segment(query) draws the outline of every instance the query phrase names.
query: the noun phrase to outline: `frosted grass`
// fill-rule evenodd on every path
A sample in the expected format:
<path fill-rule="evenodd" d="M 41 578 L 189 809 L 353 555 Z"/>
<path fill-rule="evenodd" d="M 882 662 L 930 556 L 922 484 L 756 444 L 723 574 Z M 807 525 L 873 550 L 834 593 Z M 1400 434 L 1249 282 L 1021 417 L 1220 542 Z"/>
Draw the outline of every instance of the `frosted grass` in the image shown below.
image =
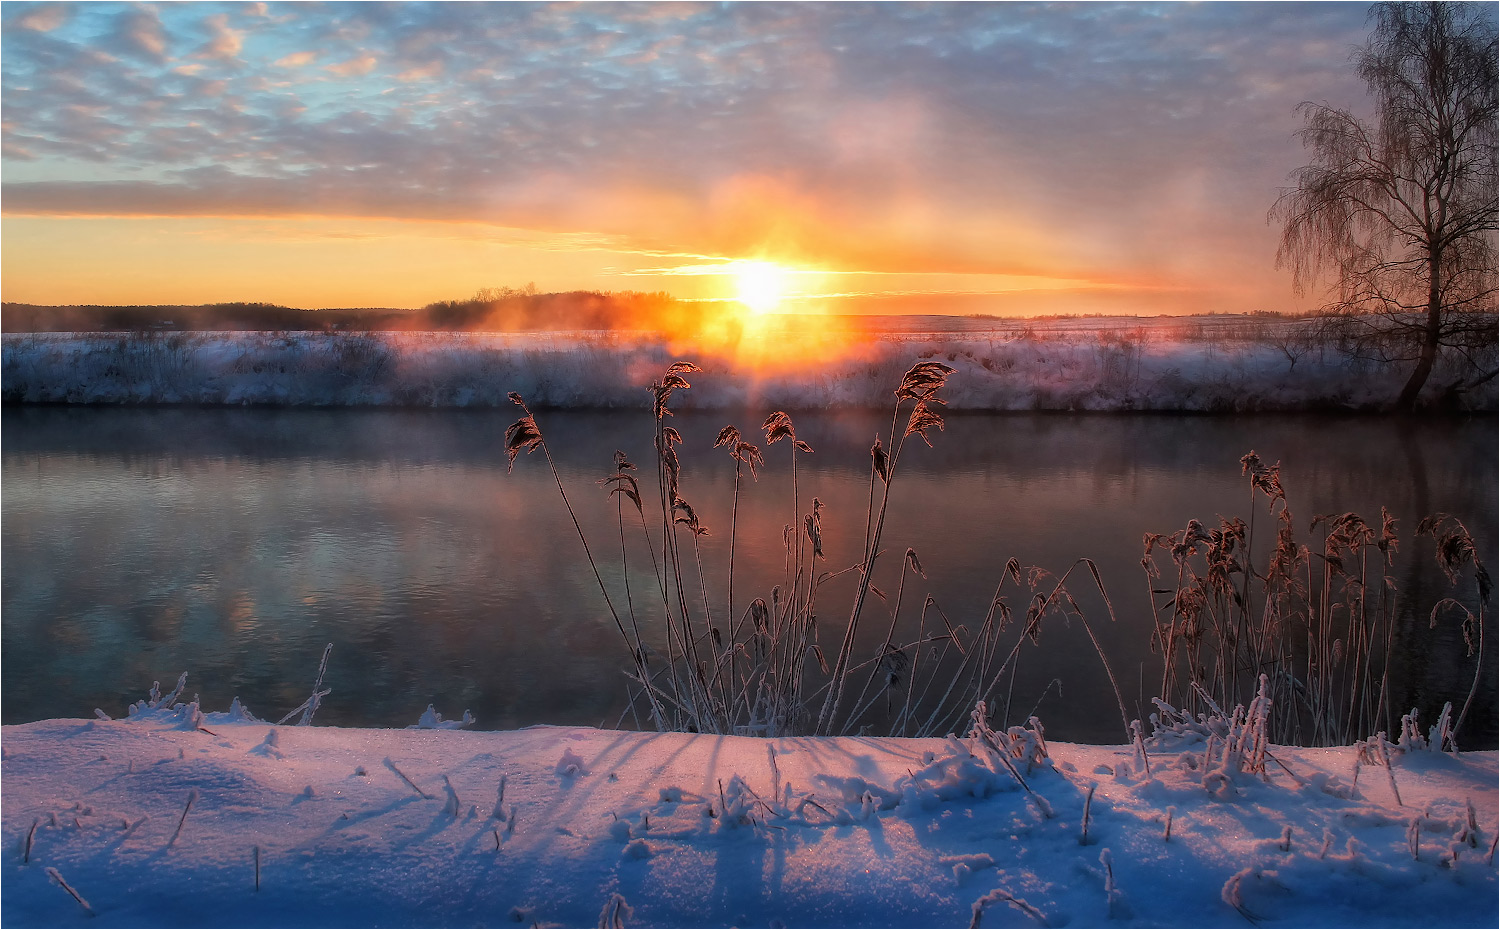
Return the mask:
<path fill-rule="evenodd" d="M 985 333 L 880 334 L 838 350 L 825 340 L 800 364 L 751 363 L 748 345 L 739 355 L 695 356 L 704 368 L 685 409 L 885 407 L 892 385 L 915 360 L 939 360 L 957 369 L 948 406 L 956 410 L 1198 411 L 1225 412 L 1381 408 L 1393 402 L 1405 370 L 1353 358 L 1334 345 L 1303 344 L 1294 348 L 1272 328 L 1192 325 L 1160 318 L 1126 329 L 1122 320 L 1062 321 L 1052 328 L 1017 327 Z M 10 403 L 173 404 L 310 406 L 505 407 L 509 390 L 522 393 L 534 407 L 645 407 L 647 384 L 686 348 L 667 341 L 601 332 L 501 334 L 467 333 L 154 332 L 129 334 L 69 333 L 6 334 L 3 343 L 3 401 Z M 1461 409 L 1497 410 L 1496 384 L 1493 380 L 1453 401 Z M 1439 367 L 1430 397 L 1464 373 Z"/>

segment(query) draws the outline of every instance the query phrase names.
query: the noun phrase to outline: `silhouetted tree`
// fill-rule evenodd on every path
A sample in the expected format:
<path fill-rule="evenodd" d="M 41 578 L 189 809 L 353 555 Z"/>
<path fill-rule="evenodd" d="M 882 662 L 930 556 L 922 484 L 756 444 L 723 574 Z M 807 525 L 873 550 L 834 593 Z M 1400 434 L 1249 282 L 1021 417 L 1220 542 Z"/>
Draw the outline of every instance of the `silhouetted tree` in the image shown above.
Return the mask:
<path fill-rule="evenodd" d="M 1377 107 L 1373 122 L 1363 121 L 1348 110 L 1308 101 L 1298 106 L 1306 121 L 1300 136 L 1313 161 L 1293 174 L 1297 186 L 1283 190 L 1270 216 L 1284 223 L 1276 264 L 1292 269 L 1298 293 L 1331 273 L 1335 298 L 1326 306 L 1340 341 L 1368 357 L 1416 363 L 1395 405 L 1411 409 L 1444 349 L 1470 362 L 1468 383 L 1450 385 L 1450 390 L 1476 385 L 1495 376 L 1493 348 L 1496 342 L 1497 42 L 1490 4 L 1430 3 L 1380 3 L 1370 10 L 1374 31 L 1352 58 Z"/>

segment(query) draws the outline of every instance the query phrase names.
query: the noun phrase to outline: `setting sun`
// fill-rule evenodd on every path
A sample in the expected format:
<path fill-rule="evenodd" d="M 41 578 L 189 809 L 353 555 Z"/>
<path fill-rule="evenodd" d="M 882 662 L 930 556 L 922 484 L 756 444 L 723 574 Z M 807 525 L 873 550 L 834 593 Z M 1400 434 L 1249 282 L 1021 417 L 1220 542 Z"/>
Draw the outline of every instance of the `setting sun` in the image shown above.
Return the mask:
<path fill-rule="evenodd" d="M 737 286 L 737 299 L 749 309 L 757 314 L 770 312 L 778 306 L 784 292 L 784 270 L 774 263 L 757 261 L 738 262 L 734 267 Z"/>

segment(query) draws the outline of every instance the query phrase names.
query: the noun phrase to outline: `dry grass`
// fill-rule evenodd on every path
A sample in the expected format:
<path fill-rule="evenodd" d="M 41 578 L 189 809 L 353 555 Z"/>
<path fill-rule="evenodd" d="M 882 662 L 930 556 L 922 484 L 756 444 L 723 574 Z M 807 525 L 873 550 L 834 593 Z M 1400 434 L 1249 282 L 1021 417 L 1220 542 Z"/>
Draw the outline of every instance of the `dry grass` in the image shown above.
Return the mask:
<path fill-rule="evenodd" d="M 909 368 L 894 391 L 890 428 L 870 448 L 868 501 L 859 561 L 836 571 L 825 566 L 824 503 L 816 496 L 805 509 L 796 460 L 814 452 L 784 410 L 765 417 L 763 445 L 752 444 L 731 424 L 714 441 L 735 460 L 726 596 L 710 595 L 699 538 L 707 533 L 694 506 L 681 496 L 682 436 L 669 423 L 673 397 L 700 368 L 688 362 L 673 363 L 652 386 L 657 493 L 650 501 L 625 454 L 615 453 L 612 472 L 599 482 L 615 502 L 626 613 L 618 613 L 555 467 L 551 469 L 607 606 L 632 657 L 630 711 L 660 730 L 768 736 L 850 734 L 878 727 L 891 735 L 930 736 L 958 730 L 976 705 L 1007 708 L 1026 645 L 1038 646 L 1048 618 L 1079 620 L 1094 647 L 1117 701 L 1125 740 L 1136 745 L 1139 767 L 1149 771 L 1141 720 L 1132 720 L 1093 624 L 1069 587 L 1078 582 L 1093 590 L 1111 623 L 1116 612 L 1093 561 L 1081 558 L 1059 576 L 1009 560 L 984 617 L 972 626 L 952 622 L 935 596 L 924 598 L 914 626 L 901 616 L 908 577 L 925 577 L 916 551 L 906 548 L 897 568 L 894 600 L 872 582 L 882 561 L 886 518 L 908 440 L 916 436 L 929 446 L 944 426 L 941 393 L 954 368 L 926 360 Z M 1235 765 L 1264 773 L 1268 743 L 1342 746 L 1375 732 L 1391 732 L 1390 658 L 1397 620 L 1392 562 L 1398 543 L 1395 521 L 1386 511 L 1373 523 L 1354 513 L 1317 515 L 1310 524 L 1317 548 L 1300 543 L 1278 464 L 1266 464 L 1253 450 L 1240 460 L 1250 488 L 1250 518 L 1220 518 L 1216 527 L 1193 520 L 1176 532 L 1145 534 L 1142 563 L 1147 583 L 1152 648 L 1163 660 L 1157 695 L 1170 719 L 1155 719 L 1157 726 L 1176 726 L 1206 713 L 1231 725 Z M 748 598 L 736 591 L 735 552 L 743 471 L 759 481 L 773 447 L 786 441 L 792 511 L 783 536 L 783 578 L 769 591 Z M 1472 570 L 1481 605 L 1477 615 L 1450 597 L 1433 608 L 1433 623 L 1449 611 L 1460 612 L 1476 668 L 1469 699 L 1444 738 L 1454 745 L 1481 679 L 1490 583 L 1467 529 L 1453 517 L 1438 514 L 1417 528 L 1436 539 L 1439 563 L 1452 581 Z M 510 395 L 525 413 L 505 433 L 508 458 L 540 449 L 552 465 L 543 432 L 521 397 Z M 651 595 L 638 597 L 626 542 L 628 501 L 650 557 Z M 822 586 L 847 575 L 854 585 L 846 610 L 819 603 Z M 877 614 L 885 633 L 872 653 L 856 656 L 861 630 Z M 1272 520 L 1272 539 L 1255 544 L 1261 506 Z M 818 621 L 835 610 L 846 618 L 830 640 Z"/>
<path fill-rule="evenodd" d="M 1143 559 L 1155 622 L 1152 646 L 1164 659 L 1158 696 L 1195 713 L 1245 704 L 1265 677 L 1271 682 L 1270 738 L 1277 743 L 1316 746 L 1346 745 L 1378 731 L 1394 733 L 1389 668 L 1397 624 L 1397 588 L 1391 571 L 1399 539 L 1395 520 L 1383 508 L 1377 524 L 1351 512 L 1317 515 L 1308 524 L 1314 546 L 1300 544 L 1278 464 L 1267 466 L 1253 450 L 1242 458 L 1242 470 L 1251 485 L 1250 521 L 1222 518 L 1213 530 L 1194 520 L 1173 534 L 1146 533 Z M 1422 521 L 1416 533 L 1436 537 L 1438 562 L 1453 584 L 1471 569 L 1480 606 L 1477 616 L 1452 597 L 1443 599 L 1431 609 L 1433 626 L 1447 609 L 1462 613 L 1466 641 L 1476 664 L 1470 703 L 1480 680 L 1490 583 L 1467 529 L 1451 516 L 1440 514 Z M 1275 541 L 1263 552 L 1255 547 L 1255 522 L 1262 501 L 1275 522 Z M 1155 587 L 1163 576 L 1158 554 L 1167 555 L 1174 579 L 1170 587 Z"/>

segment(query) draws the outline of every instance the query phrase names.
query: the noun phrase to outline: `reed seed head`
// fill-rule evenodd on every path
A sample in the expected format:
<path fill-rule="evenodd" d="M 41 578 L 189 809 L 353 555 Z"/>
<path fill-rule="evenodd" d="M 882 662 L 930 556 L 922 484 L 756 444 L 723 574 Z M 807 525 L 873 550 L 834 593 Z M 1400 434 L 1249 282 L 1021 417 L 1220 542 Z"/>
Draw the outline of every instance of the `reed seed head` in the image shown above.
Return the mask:
<path fill-rule="evenodd" d="M 1468 564 L 1474 565 L 1476 581 L 1479 585 L 1482 601 L 1487 604 L 1491 587 L 1489 575 L 1479 562 L 1473 539 L 1466 527 L 1461 521 L 1445 513 L 1437 513 L 1423 519 L 1417 527 L 1417 535 L 1432 535 L 1437 540 L 1436 555 L 1438 563 L 1451 583 L 1457 583 L 1459 571 Z"/>
<path fill-rule="evenodd" d="M 767 445 L 773 444 L 784 439 L 796 440 L 795 430 L 791 418 L 784 411 L 777 411 L 770 414 L 764 422 L 762 428 L 765 433 Z"/>
<path fill-rule="evenodd" d="M 510 471 L 517 456 L 523 450 L 529 453 L 543 443 L 543 437 L 530 413 L 508 427 L 505 436 L 505 445 L 508 458 L 508 471 Z M 512 394 L 513 398 L 519 403 L 519 395 Z"/>
<path fill-rule="evenodd" d="M 935 427 L 941 431 L 944 427 L 944 419 L 929 404 L 942 404 L 940 399 L 932 397 L 917 401 L 912 411 L 904 435 L 908 437 L 916 433 L 931 448 L 932 444 L 926 430 Z"/>
<path fill-rule="evenodd" d="M 639 484 L 634 476 L 623 471 L 599 480 L 599 485 L 616 485 L 609 490 L 608 495 L 623 494 L 631 500 L 639 512 L 643 512 L 643 506 L 639 490 Z"/>
<path fill-rule="evenodd" d="M 673 501 L 673 509 L 674 515 L 680 513 L 681 515 L 675 517 L 675 522 L 686 525 L 696 535 L 709 535 L 707 527 L 702 526 L 696 513 L 689 503 L 674 494 Z"/>
<path fill-rule="evenodd" d="M 926 577 L 916 553 L 913 548 L 908 547 L 905 554 L 905 561 L 918 575 L 925 579 Z"/>
<path fill-rule="evenodd" d="M 938 362 L 927 361 L 916 363 L 904 376 L 895 393 L 899 400 L 912 399 L 920 401 L 932 399 L 934 394 L 943 387 L 948 376 L 957 369 Z"/>
<path fill-rule="evenodd" d="M 1258 489 L 1268 496 L 1268 506 L 1274 508 L 1275 501 L 1280 500 L 1285 507 L 1285 494 L 1279 476 L 1280 462 L 1267 467 L 1253 450 L 1241 458 L 1242 475 L 1249 475 L 1253 489 Z"/>
<path fill-rule="evenodd" d="M 667 368 L 660 382 L 655 383 L 650 386 L 654 396 L 654 416 L 658 421 L 673 414 L 665 405 L 675 390 L 691 388 L 691 385 L 681 374 L 702 371 L 700 367 L 690 362 L 675 362 Z"/>
<path fill-rule="evenodd" d="M 813 512 L 805 517 L 805 531 L 813 546 L 813 552 L 814 558 L 825 558 L 822 546 L 820 511 L 822 506 L 821 500 L 815 497 L 813 503 Z"/>
<path fill-rule="evenodd" d="M 882 444 L 880 437 L 877 433 L 874 444 L 871 449 L 872 467 L 884 482 L 889 482 L 888 458 Z"/>
<path fill-rule="evenodd" d="M 734 448 L 733 457 L 739 461 L 749 466 L 753 479 L 758 480 L 758 467 L 764 464 L 764 460 L 759 448 L 751 443 L 743 441 L 737 441 Z"/>

